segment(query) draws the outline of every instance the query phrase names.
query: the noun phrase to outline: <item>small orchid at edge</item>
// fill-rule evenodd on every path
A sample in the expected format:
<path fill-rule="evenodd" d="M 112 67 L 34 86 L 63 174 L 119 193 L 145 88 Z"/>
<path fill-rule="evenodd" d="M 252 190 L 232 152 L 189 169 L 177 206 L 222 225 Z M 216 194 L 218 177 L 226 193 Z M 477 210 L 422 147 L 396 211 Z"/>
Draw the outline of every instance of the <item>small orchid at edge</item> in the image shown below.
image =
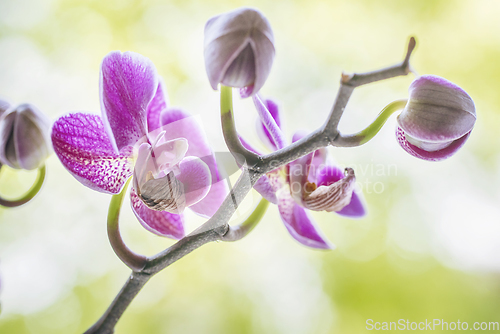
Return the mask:
<path fill-rule="evenodd" d="M 55 153 L 69 172 L 80 182 L 91 189 L 110 194 L 118 194 L 128 179 L 133 175 L 133 187 L 130 192 L 133 211 L 142 225 L 148 230 L 158 235 L 178 239 L 185 236 L 183 210 L 188 207 L 197 214 L 206 217 L 212 216 L 219 207 L 228 192 L 225 181 L 221 181 L 213 153 L 199 123 L 182 110 L 167 107 L 166 92 L 153 64 L 149 59 L 136 53 L 114 51 L 103 58 L 100 74 L 100 96 L 102 117 L 88 113 L 74 112 L 61 117 L 54 123 L 51 135 Z"/>

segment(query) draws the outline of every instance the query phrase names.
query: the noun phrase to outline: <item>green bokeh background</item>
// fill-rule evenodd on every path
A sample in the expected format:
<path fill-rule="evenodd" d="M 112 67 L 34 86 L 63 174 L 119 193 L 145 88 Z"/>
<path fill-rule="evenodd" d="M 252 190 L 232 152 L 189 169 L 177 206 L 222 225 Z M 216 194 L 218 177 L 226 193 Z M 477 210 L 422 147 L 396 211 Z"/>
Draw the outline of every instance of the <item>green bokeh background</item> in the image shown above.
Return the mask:
<path fill-rule="evenodd" d="M 0 0 L 0 95 L 14 103 L 31 102 L 55 119 L 68 111 L 83 110 L 99 113 L 98 74 L 100 61 L 110 50 L 131 50 L 150 57 L 165 80 L 171 103 L 201 117 L 215 150 L 225 151 L 218 118 L 218 93 L 211 90 L 205 75 L 203 59 L 203 26 L 210 16 L 242 6 L 256 6 L 270 19 L 275 35 L 277 53 L 273 69 L 262 94 L 276 98 L 285 112 L 285 130 L 289 138 L 298 129 L 314 130 L 323 122 L 334 100 L 341 72 L 368 71 L 401 61 L 409 36 L 416 36 L 418 45 L 411 62 L 418 73 L 441 75 L 463 87 L 475 100 L 478 117 L 474 132 L 464 148 L 451 159 L 438 163 L 422 162 L 406 154 L 394 140 L 394 116 L 372 142 L 355 149 L 328 149 L 339 165 L 354 166 L 370 212 L 366 218 L 351 221 L 332 214 L 314 213 L 317 223 L 338 249 L 327 252 L 309 250 L 291 239 L 273 206 L 257 229 L 240 242 L 208 244 L 154 277 L 133 302 L 118 325 L 116 333 L 364 333 L 367 319 L 382 322 L 403 319 L 417 322 L 429 320 L 480 322 L 500 322 L 500 192 L 499 117 L 500 93 L 500 2 L 492 0 L 420 1 L 272 1 Z M 81 333 L 100 317 L 127 278 L 129 270 L 115 257 L 106 239 L 105 219 L 109 196 L 93 192 L 72 179 L 53 155 L 48 161 L 47 181 L 38 197 L 21 209 L 0 209 L 0 265 L 2 313 L 0 317 L 0 333 Z M 339 128 L 346 133 L 362 129 L 387 103 L 406 96 L 412 75 L 356 89 Z M 173 243 L 145 232 L 125 204 L 121 225 L 126 242 L 137 251 L 151 255 Z M 5 197 L 21 195 L 36 175 L 3 168 L 0 177 L 0 191 Z M 256 115 L 248 101 L 235 101 L 238 129 L 251 142 L 258 143 L 253 126 Z M 253 193 L 234 222 L 240 221 L 259 197 Z M 204 220 L 188 213 L 188 230 L 200 225 Z"/>

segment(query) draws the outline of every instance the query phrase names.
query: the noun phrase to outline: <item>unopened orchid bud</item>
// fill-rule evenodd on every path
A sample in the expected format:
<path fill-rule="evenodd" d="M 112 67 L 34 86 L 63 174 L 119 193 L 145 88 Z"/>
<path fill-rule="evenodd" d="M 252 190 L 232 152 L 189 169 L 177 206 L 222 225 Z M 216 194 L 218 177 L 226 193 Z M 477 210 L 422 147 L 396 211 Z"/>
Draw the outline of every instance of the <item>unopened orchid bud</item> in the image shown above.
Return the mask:
<path fill-rule="evenodd" d="M 398 125 L 396 133 L 398 141 L 405 151 L 416 157 L 426 160 L 435 161 L 446 159 L 455 153 L 465 142 L 473 129 L 476 119 L 476 115 L 474 103 L 469 95 L 461 88 L 447 80 L 437 76 L 425 75 L 414 80 L 409 89 L 409 99 L 404 111 L 397 117 Z"/>
<path fill-rule="evenodd" d="M 49 134 L 51 125 L 50 119 L 33 105 L 27 104 L 23 104 L 14 108 L 10 108 L 3 113 L 0 118 L 0 162 L 16 169 L 22 169 L 31 170 L 36 169 L 42 166 L 49 155 L 51 150 Z"/>
<path fill-rule="evenodd" d="M 0 99 L 0 117 L 9 109 L 10 105 L 7 101 Z"/>
<path fill-rule="evenodd" d="M 275 53 L 273 32 L 267 19 L 257 10 L 249 8 L 241 8 L 212 18 L 206 23 L 204 37 L 204 53 L 206 70 L 212 88 L 216 90 L 219 83 L 230 87 L 245 88 L 246 96 L 254 95 L 262 88 L 270 72 Z"/>

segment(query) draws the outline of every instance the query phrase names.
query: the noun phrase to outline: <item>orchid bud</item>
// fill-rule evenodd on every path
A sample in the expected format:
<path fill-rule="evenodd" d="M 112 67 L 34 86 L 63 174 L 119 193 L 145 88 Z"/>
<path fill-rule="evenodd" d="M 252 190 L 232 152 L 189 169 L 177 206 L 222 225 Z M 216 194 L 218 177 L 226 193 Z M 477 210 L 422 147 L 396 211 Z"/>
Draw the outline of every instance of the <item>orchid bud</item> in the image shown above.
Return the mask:
<path fill-rule="evenodd" d="M 49 144 L 49 135 L 51 124 L 51 120 L 34 106 L 29 104 L 23 104 L 14 108 L 10 108 L 3 113 L 0 118 L 0 162 L 16 169 L 21 169 L 32 170 L 41 167 L 51 151 Z"/>
<path fill-rule="evenodd" d="M 431 161 L 437 161 L 445 159 L 453 155 L 465 142 L 473 129 L 476 119 L 475 106 L 470 96 L 461 88 L 447 80 L 438 76 L 426 75 L 414 80 L 409 89 L 409 100 L 404 110 L 397 118 L 398 125 L 396 133 L 398 142 L 405 151 L 418 158 Z"/>
<path fill-rule="evenodd" d="M 206 69 L 211 86 L 215 90 L 219 83 L 230 87 L 245 88 L 246 96 L 254 95 L 262 88 L 270 72 L 275 53 L 273 32 L 267 19 L 258 10 L 247 8 L 241 8 L 212 18 L 206 23 L 204 34 L 204 54 Z"/>

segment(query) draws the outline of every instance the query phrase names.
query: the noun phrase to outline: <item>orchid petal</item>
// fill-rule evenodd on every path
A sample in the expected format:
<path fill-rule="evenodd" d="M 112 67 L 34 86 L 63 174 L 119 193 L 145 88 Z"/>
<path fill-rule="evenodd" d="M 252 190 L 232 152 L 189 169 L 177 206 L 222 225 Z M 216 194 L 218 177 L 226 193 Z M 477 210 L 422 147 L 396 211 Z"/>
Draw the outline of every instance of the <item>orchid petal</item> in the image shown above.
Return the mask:
<path fill-rule="evenodd" d="M 452 143 L 442 149 L 435 151 L 427 151 L 420 148 L 414 145 L 408 141 L 403 130 L 398 126 L 396 129 L 396 134 L 397 140 L 401 147 L 407 152 L 413 156 L 424 160 L 431 161 L 438 161 L 443 160 L 448 158 L 454 154 L 464 145 L 471 133 L 471 132 L 466 133 L 464 136 L 451 142 Z"/>
<path fill-rule="evenodd" d="M 255 105 L 259 116 L 262 123 L 268 131 L 272 140 L 271 142 L 279 149 L 284 148 L 287 144 L 285 137 L 283 133 L 277 123 L 274 117 L 268 109 L 267 105 L 264 103 L 259 95 L 254 95 L 253 100 Z M 275 103 L 271 103 L 272 108 L 276 107 Z M 278 115 L 277 112 L 276 110 L 276 115 Z"/>
<path fill-rule="evenodd" d="M 184 186 L 184 191 L 186 203 L 186 206 L 190 206 L 199 202 L 208 194 L 211 187 L 211 173 L 209 167 L 201 159 L 194 157 L 187 157 L 182 160 L 179 165 L 180 170 L 180 174 L 175 176 Z"/>
<path fill-rule="evenodd" d="M 160 117 L 161 131 L 165 131 L 165 139 L 184 138 L 188 141 L 189 145 L 186 155 L 200 158 L 209 167 L 211 174 L 212 185 L 207 195 L 199 202 L 189 207 L 196 213 L 204 217 L 210 217 L 215 213 L 222 203 L 228 193 L 228 188 L 226 182 L 222 180 L 219 173 L 214 155 L 208 143 L 208 140 L 198 118 L 191 116 L 182 110 L 174 108 L 168 108 L 162 112 Z"/>
<path fill-rule="evenodd" d="M 359 189 L 355 188 L 352 194 L 351 200 L 349 204 L 339 211 L 334 212 L 340 215 L 351 218 L 358 218 L 362 217 L 366 215 L 366 208 L 363 197 L 362 193 Z M 337 182 L 345 177 L 344 171 L 338 167 L 333 165 L 326 165 L 317 170 L 317 179 L 316 179 L 318 187 L 325 186 L 329 186 L 334 183 Z"/>
<path fill-rule="evenodd" d="M 168 103 L 168 99 L 167 92 L 164 86 L 163 79 L 159 78 L 158 86 L 155 94 L 148 106 L 147 112 L 147 116 L 148 132 L 151 132 L 161 127 L 160 119 L 160 115 L 163 110 L 167 108 Z"/>
<path fill-rule="evenodd" d="M 211 185 L 210 190 L 206 196 L 202 200 L 195 204 L 189 207 L 191 210 L 200 216 L 207 218 L 211 217 L 219 208 L 229 192 L 228 187 L 225 181 L 221 180 Z"/>
<path fill-rule="evenodd" d="M 323 147 L 316 150 L 311 161 L 309 166 L 307 166 L 308 174 L 308 182 L 316 182 L 316 174 L 319 169 L 325 164 L 327 156 L 327 148 Z M 298 131 L 293 135 L 292 140 L 293 143 L 305 137 L 308 133 L 304 131 Z"/>
<path fill-rule="evenodd" d="M 334 247 L 326 238 L 322 236 L 320 231 L 318 230 L 314 221 L 309 216 L 305 209 L 298 205 L 284 188 L 283 190 L 279 195 L 278 206 L 281 218 L 290 234 L 299 242 L 309 247 L 323 249 L 333 249 Z"/>
<path fill-rule="evenodd" d="M 156 178 L 165 176 L 164 175 L 160 175 L 162 171 L 170 169 L 184 158 L 188 145 L 186 139 L 182 138 L 176 139 L 164 142 L 152 149 L 150 143 L 142 143 L 139 147 L 137 154 L 136 164 L 134 169 L 135 173 L 136 181 L 134 184 L 136 191 L 138 190 L 137 186 L 145 183 L 149 173 L 151 172 L 152 176 Z"/>
<path fill-rule="evenodd" d="M 51 137 L 55 153 L 66 168 L 76 179 L 84 185 L 94 190 L 106 193 L 115 194 L 119 193 L 127 179 L 132 175 L 133 165 L 131 159 L 132 147 L 124 147 L 118 155 L 114 150 L 100 117 L 96 115 L 81 113 L 72 113 L 58 119 L 53 125 Z"/>
<path fill-rule="evenodd" d="M 262 175 L 259 179 L 255 184 L 253 188 L 264 198 L 270 202 L 274 204 L 278 204 L 278 200 L 276 194 L 276 190 L 271 183 L 271 182 L 270 178 L 266 175 Z"/>
<path fill-rule="evenodd" d="M 117 152 L 126 146 L 133 145 L 141 138 L 147 134 L 147 109 L 157 90 L 158 80 L 155 67 L 149 59 L 136 53 L 115 51 L 110 53 L 103 59 L 100 76 L 100 91 L 103 122 L 111 140 L 112 145 Z"/>
<path fill-rule="evenodd" d="M 274 151 L 278 149 L 274 142 L 273 138 L 260 118 L 257 121 L 257 132 L 262 142 L 270 149 Z M 274 120 L 277 126 L 281 129 L 282 127 L 281 115 L 277 104 L 273 101 L 269 99 L 265 99 L 263 102 L 269 113 Z"/>
<path fill-rule="evenodd" d="M 243 137 L 239 136 L 240 141 L 243 146 L 244 147 L 250 151 L 258 155 L 262 155 L 262 153 L 257 150 L 246 141 Z"/>
<path fill-rule="evenodd" d="M 138 197 L 134 189 L 131 189 L 130 193 L 131 201 L 131 205 L 134 213 L 143 227 L 149 231 L 157 235 L 174 239 L 180 239 L 185 236 L 184 225 L 184 219 L 183 214 L 170 213 L 166 211 L 158 211 L 148 208 Z"/>

